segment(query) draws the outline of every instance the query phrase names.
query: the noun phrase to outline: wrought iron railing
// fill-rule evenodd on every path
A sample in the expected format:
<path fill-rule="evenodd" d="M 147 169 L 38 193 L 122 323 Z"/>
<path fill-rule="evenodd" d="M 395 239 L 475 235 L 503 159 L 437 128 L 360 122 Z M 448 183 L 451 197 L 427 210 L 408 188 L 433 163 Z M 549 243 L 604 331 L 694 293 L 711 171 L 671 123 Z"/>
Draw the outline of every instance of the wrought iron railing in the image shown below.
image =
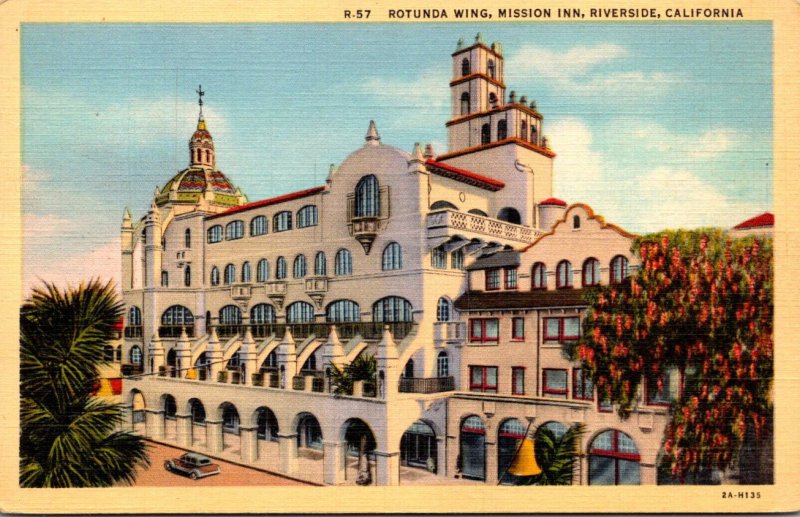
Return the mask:
<path fill-rule="evenodd" d="M 454 376 L 447 377 L 423 378 L 400 377 L 398 391 L 404 393 L 415 393 L 426 394 L 443 392 L 448 391 L 453 391 L 455 388 Z"/>
<path fill-rule="evenodd" d="M 188 337 L 194 337 L 194 330 L 193 326 L 169 325 L 163 325 L 159 327 L 159 336 L 162 338 L 176 338 L 180 337 L 183 329 L 185 329 Z"/>
<path fill-rule="evenodd" d="M 143 327 L 139 326 L 130 326 L 124 328 L 124 334 L 126 338 L 138 338 L 142 337 L 143 333 Z"/>

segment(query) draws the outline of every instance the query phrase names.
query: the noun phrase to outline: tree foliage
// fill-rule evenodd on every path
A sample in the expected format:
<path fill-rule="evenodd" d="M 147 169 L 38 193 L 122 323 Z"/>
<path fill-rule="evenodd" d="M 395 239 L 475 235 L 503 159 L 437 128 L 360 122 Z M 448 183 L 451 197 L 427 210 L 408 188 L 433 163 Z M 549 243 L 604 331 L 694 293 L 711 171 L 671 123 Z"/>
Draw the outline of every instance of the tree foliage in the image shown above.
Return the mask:
<path fill-rule="evenodd" d="M 374 382 L 377 371 L 377 362 L 374 355 L 366 354 L 360 354 L 349 364 L 342 368 L 332 365 L 331 372 L 331 385 L 335 394 L 352 394 L 353 384 L 356 381 L 361 381 Z"/>
<path fill-rule="evenodd" d="M 623 285 L 601 286 L 587 295 L 588 306 L 583 335 L 570 354 L 589 371 L 600 396 L 617 403 L 619 415 L 626 419 L 640 401 L 642 381 L 660 388 L 664 372 L 676 367 L 685 377 L 682 395 L 671 406 L 671 420 L 666 429 L 661 466 L 678 479 L 696 478 L 700 473 L 734 466 L 746 434 L 762 440 L 770 427 L 772 411 L 771 388 L 773 376 L 773 278 L 772 243 L 770 238 L 731 238 L 720 229 L 690 231 L 672 231 L 636 238 L 632 249 L 641 261 L 641 268 Z"/>
<path fill-rule="evenodd" d="M 103 361 L 103 347 L 113 336 L 113 326 L 123 311 L 111 283 L 103 285 L 96 280 L 77 288 L 61 291 L 51 284 L 36 289 L 21 307 L 20 320 L 21 399 L 20 484 L 24 487 L 94 487 L 133 482 L 136 466 L 149 464 L 143 440 L 132 433 L 113 431 L 122 420 L 121 407 L 95 398 L 93 392 L 98 380 L 98 367 Z"/>

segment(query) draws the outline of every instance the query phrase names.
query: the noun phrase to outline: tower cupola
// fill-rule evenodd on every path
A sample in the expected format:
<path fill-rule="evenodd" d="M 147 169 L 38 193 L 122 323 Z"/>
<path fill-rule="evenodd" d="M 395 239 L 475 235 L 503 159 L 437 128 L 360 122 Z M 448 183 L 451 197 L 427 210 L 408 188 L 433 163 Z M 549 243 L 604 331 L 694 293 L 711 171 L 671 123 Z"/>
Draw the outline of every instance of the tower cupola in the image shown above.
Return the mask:
<path fill-rule="evenodd" d="M 196 93 L 198 94 L 199 114 L 197 127 L 191 138 L 189 143 L 190 155 L 190 165 L 195 166 L 215 168 L 215 153 L 213 140 L 211 135 L 207 128 L 202 109 L 203 105 L 203 97 L 205 93 L 200 85 Z"/>

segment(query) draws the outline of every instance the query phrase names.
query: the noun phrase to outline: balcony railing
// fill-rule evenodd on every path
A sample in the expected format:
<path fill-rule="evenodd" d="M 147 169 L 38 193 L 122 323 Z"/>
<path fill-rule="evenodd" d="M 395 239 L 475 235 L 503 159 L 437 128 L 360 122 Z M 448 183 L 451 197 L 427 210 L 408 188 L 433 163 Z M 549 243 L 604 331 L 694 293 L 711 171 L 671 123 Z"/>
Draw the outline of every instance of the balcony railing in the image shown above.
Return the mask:
<path fill-rule="evenodd" d="M 447 377 L 427 378 L 417 378 L 401 377 L 399 383 L 399 392 L 404 393 L 418 393 L 423 394 L 438 393 L 448 391 L 453 391 L 455 388 L 454 376 Z"/>
<path fill-rule="evenodd" d="M 530 227 L 511 223 L 488 217 L 458 211 L 450 209 L 444 209 L 429 213 L 427 217 L 427 223 L 428 237 L 442 237 L 450 235 L 450 230 L 459 233 L 469 232 L 505 240 L 526 243 L 530 243 L 541 233 Z"/>
<path fill-rule="evenodd" d="M 364 339 L 381 339 L 383 332 L 384 326 L 388 325 L 393 336 L 396 340 L 405 338 L 413 328 L 414 322 L 394 322 L 390 323 L 380 322 L 339 322 L 337 323 L 302 323 L 292 324 L 276 323 L 251 325 L 251 332 L 255 338 L 264 338 L 273 334 L 279 338 L 285 334 L 286 328 L 290 326 L 293 338 L 305 338 L 311 335 L 321 338 L 326 337 L 330 332 L 330 326 L 335 324 L 340 338 L 351 339 L 357 334 L 361 335 Z M 244 332 L 242 327 L 239 332 Z M 218 334 L 221 335 L 218 329 Z"/>
<path fill-rule="evenodd" d="M 126 338 L 141 338 L 143 334 L 141 326 L 130 326 L 124 328 L 124 334 Z"/>
<path fill-rule="evenodd" d="M 466 337 L 466 326 L 465 322 L 434 322 L 434 339 L 437 341 L 453 341 L 464 340 Z"/>
<path fill-rule="evenodd" d="M 163 325 L 159 327 L 159 336 L 162 338 L 176 338 L 180 337 L 182 330 L 185 329 L 188 337 L 194 337 L 194 330 L 193 325 L 184 326 L 178 325 Z"/>

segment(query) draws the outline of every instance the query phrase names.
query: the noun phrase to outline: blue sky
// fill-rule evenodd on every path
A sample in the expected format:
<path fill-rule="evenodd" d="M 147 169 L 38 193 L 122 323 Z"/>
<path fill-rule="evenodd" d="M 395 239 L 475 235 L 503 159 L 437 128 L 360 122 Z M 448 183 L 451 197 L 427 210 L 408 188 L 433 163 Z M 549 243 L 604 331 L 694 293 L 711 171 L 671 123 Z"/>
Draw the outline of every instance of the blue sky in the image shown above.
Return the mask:
<path fill-rule="evenodd" d="M 507 89 L 537 101 L 556 160 L 555 194 L 569 202 L 587 202 L 608 220 L 638 233 L 670 227 L 729 226 L 772 208 L 772 32 L 770 23 L 702 24 L 453 24 L 125 25 L 26 24 L 22 30 L 24 274 L 26 286 L 37 278 L 73 282 L 91 275 L 118 276 L 120 220 L 126 205 L 138 218 L 148 206 L 154 190 L 188 163 L 187 143 L 197 118 L 196 87 L 204 85 L 206 120 L 216 143 L 218 165 L 252 201 L 323 183 L 329 163 L 339 163 L 361 144 L 370 118 L 376 121 L 384 143 L 410 150 L 415 142 L 430 142 L 443 153 L 449 109 L 450 56 L 460 36 L 470 43 L 477 32 L 504 45 Z"/>

